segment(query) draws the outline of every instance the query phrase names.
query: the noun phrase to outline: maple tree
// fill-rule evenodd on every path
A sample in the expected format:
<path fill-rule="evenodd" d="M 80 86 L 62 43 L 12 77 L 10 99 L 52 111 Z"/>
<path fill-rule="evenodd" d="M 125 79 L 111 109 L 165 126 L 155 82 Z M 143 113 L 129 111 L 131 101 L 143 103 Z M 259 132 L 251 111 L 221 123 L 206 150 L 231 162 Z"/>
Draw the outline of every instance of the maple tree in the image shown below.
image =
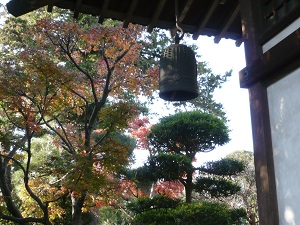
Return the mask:
<path fill-rule="evenodd" d="M 134 144 L 130 139 L 123 134 L 129 122 L 139 115 L 141 109 L 136 97 L 140 95 L 151 96 L 152 91 L 157 88 L 158 67 L 142 67 L 139 57 L 142 45 L 136 41 L 141 38 L 142 27 L 130 25 L 127 29 L 96 24 L 89 26 L 65 20 L 46 19 L 34 20 L 9 17 L 0 31 L 7 35 L 1 37 L 0 93 L 2 118 L 7 118 L 6 126 L 11 126 L 18 137 L 9 140 L 9 145 L 2 146 L 0 161 L 0 186 L 2 195 L 1 202 L 5 207 L 0 209 L 0 218 L 22 224 L 36 223 L 51 224 L 58 214 L 59 206 L 66 197 L 70 197 L 72 224 L 82 224 L 82 212 L 94 207 L 95 202 L 101 205 L 114 199 L 113 194 L 122 194 L 116 191 L 118 181 L 113 177 L 113 173 L 129 163 Z M 35 144 L 35 138 L 51 136 L 52 150 L 59 149 L 59 156 L 52 155 L 44 168 L 34 167 L 33 159 L 42 148 Z M 20 185 L 14 185 L 12 175 L 16 170 L 21 174 L 24 187 L 18 196 L 14 191 Z M 45 185 L 50 178 L 56 180 L 55 185 Z M 26 203 L 22 199 L 30 199 Z M 93 204 L 89 207 L 89 199 Z M 30 208 L 35 207 L 34 213 Z M 25 203 L 20 205 L 19 201 Z"/>

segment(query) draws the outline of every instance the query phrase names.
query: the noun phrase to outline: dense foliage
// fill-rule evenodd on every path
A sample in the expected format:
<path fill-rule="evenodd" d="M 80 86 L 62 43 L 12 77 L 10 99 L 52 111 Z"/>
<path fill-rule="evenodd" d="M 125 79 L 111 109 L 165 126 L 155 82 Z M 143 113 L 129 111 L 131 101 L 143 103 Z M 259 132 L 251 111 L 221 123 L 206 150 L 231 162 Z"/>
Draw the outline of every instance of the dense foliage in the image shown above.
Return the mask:
<path fill-rule="evenodd" d="M 146 224 L 156 225 L 160 224 L 169 225 L 191 225 L 189 224 L 198 225 L 231 225 L 235 224 L 237 225 L 242 224 L 243 219 L 245 216 L 245 211 L 240 209 L 230 209 L 227 205 L 223 204 L 214 203 L 206 202 L 199 202 L 192 204 L 179 204 L 175 202 L 175 204 L 173 203 L 172 207 L 152 207 L 156 204 L 150 204 L 151 207 L 149 207 L 143 211 L 138 213 L 135 219 L 133 224 L 139 225 Z M 156 202 L 152 200 L 149 200 L 149 203 Z M 141 203 L 136 203 L 139 205 Z"/>
<path fill-rule="evenodd" d="M 148 136 L 149 142 L 154 151 L 172 152 L 186 155 L 192 160 L 193 160 L 197 152 L 206 152 L 214 150 L 216 146 L 220 146 L 223 145 L 229 141 L 229 130 L 224 121 L 217 117 L 211 114 L 203 113 L 197 110 L 198 111 L 181 112 L 162 118 L 159 123 L 152 127 Z"/>
<path fill-rule="evenodd" d="M 233 159 L 242 161 L 244 163 L 245 167 L 244 171 L 240 175 L 236 177 L 236 181 L 241 185 L 241 190 L 235 195 L 230 199 L 231 204 L 235 206 L 239 205 L 243 206 L 246 210 L 247 214 L 247 221 L 249 225 L 259 225 L 258 211 L 257 194 L 255 176 L 254 160 L 254 156 L 253 152 L 244 150 L 242 151 L 236 151 L 226 156 L 227 159 Z"/>

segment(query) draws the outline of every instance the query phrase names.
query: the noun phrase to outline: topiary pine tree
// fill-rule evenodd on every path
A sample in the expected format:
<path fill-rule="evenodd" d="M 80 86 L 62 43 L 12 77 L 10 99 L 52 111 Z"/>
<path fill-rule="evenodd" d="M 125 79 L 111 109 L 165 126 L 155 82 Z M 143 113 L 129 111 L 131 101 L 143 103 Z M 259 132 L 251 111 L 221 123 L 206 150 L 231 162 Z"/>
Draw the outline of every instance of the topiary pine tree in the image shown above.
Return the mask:
<path fill-rule="evenodd" d="M 200 152 L 208 152 L 214 150 L 217 146 L 221 146 L 229 141 L 229 130 L 224 121 L 216 116 L 198 111 L 191 111 L 178 113 L 161 119 L 160 123 L 153 126 L 148 136 L 149 145 L 152 150 L 149 160 L 145 165 L 149 172 L 148 177 L 153 179 L 178 180 L 185 186 L 186 203 L 192 202 L 192 192 L 197 186 L 198 191 L 203 192 L 199 185 L 195 186 L 193 176 L 194 172 L 200 169 L 204 172 L 203 168 L 196 168 L 191 164 L 196 158 L 196 154 Z M 243 166 L 239 163 L 230 162 L 228 161 L 211 164 L 206 173 L 215 174 L 214 167 L 218 174 L 225 173 L 222 175 L 231 176 L 243 170 Z M 216 188 L 222 188 L 229 187 L 234 190 L 218 191 L 219 195 L 226 194 L 224 195 L 235 193 L 239 188 L 229 181 L 222 179 L 215 182 Z M 210 184 L 213 179 L 210 180 L 206 179 Z M 204 190 L 208 191 L 209 187 Z M 204 182 L 203 178 L 201 181 Z"/>

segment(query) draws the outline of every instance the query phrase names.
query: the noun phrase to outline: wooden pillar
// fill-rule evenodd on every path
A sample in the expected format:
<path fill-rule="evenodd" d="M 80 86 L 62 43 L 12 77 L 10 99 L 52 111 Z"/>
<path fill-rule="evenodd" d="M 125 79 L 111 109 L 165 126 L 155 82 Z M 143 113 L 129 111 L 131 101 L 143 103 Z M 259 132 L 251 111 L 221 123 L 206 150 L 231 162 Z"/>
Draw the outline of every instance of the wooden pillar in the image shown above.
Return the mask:
<path fill-rule="evenodd" d="M 251 112 L 252 130 L 254 151 L 255 169 L 259 214 L 259 221 L 260 225 L 279 225 L 278 211 L 275 179 L 273 155 L 271 137 L 267 92 L 266 86 L 260 81 L 249 87 L 250 108 Z M 244 40 L 246 63 L 246 67 L 250 67 L 254 61 L 263 55 L 262 48 L 259 42 L 259 38 L 263 31 L 262 1 L 258 0 L 240 0 L 240 1 L 243 35 Z"/>
<path fill-rule="evenodd" d="M 254 151 L 255 169 L 258 202 L 259 216 L 260 225 L 278 225 L 279 223 L 275 176 L 274 168 L 273 151 L 271 139 L 271 133 L 269 113 L 268 105 L 267 92 L 266 88 L 262 82 L 258 82 L 249 88 L 250 105 L 252 126 L 253 142 Z"/>

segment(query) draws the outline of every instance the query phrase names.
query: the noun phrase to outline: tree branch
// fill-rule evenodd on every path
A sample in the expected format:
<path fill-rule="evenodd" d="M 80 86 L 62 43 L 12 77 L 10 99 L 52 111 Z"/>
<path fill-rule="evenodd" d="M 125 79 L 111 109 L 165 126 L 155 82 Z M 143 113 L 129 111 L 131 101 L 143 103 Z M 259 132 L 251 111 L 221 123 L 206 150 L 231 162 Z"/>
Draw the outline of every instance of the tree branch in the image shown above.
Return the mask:
<path fill-rule="evenodd" d="M 27 139 L 28 150 L 27 151 L 27 159 L 26 168 L 24 172 L 24 182 L 25 188 L 27 192 L 30 196 L 33 199 L 37 202 L 41 209 L 44 213 L 44 215 L 48 214 L 46 205 L 43 204 L 40 198 L 36 195 L 34 193 L 31 189 L 28 182 L 29 182 L 29 174 L 31 159 L 31 137 L 27 135 L 28 138 Z M 27 127 L 27 132 L 28 134 L 29 130 Z"/>
<path fill-rule="evenodd" d="M 67 196 L 69 194 L 67 193 L 64 194 L 56 198 L 51 200 L 47 200 L 46 203 L 47 204 L 53 202 L 55 202 Z"/>
<path fill-rule="evenodd" d="M 64 136 L 57 131 L 56 129 L 51 126 L 47 120 L 46 121 L 44 117 L 43 116 L 43 120 L 46 126 L 57 135 L 59 136 L 59 137 L 62 141 L 67 147 L 63 146 L 62 147 L 71 154 L 75 154 L 76 153 L 71 143 L 68 139 L 68 137 L 65 131 L 65 130 L 60 122 L 56 116 L 54 116 L 54 120 L 58 123 L 62 130 L 63 130 Z"/>
<path fill-rule="evenodd" d="M 20 218 L 12 216 L 4 215 L 2 211 L 0 209 L 0 218 L 5 219 L 3 220 L 8 220 L 16 223 L 23 224 L 27 224 L 29 225 L 29 223 L 42 223 L 44 222 L 44 218 L 36 218 L 30 217 L 24 218 Z"/>
<path fill-rule="evenodd" d="M 7 180 L 6 172 L 7 166 L 4 166 L 2 163 L 1 167 L 0 180 L 1 180 L 0 183 L 1 190 L 8 212 L 11 213 L 13 219 L 14 218 L 23 218 L 23 217 L 20 211 L 17 207 L 13 200 L 11 193 L 11 189 L 7 186 L 11 185 L 9 180 Z M 19 165 L 23 172 L 24 173 L 25 173 L 25 169 L 20 163 L 20 162 L 13 158 L 9 156 L 0 154 L 0 156 L 6 158 L 7 162 L 8 161 L 7 158 L 12 159 L 18 165 Z M 4 218 L 5 215 L 2 214 L 1 209 L 0 211 L 0 217 Z"/>

